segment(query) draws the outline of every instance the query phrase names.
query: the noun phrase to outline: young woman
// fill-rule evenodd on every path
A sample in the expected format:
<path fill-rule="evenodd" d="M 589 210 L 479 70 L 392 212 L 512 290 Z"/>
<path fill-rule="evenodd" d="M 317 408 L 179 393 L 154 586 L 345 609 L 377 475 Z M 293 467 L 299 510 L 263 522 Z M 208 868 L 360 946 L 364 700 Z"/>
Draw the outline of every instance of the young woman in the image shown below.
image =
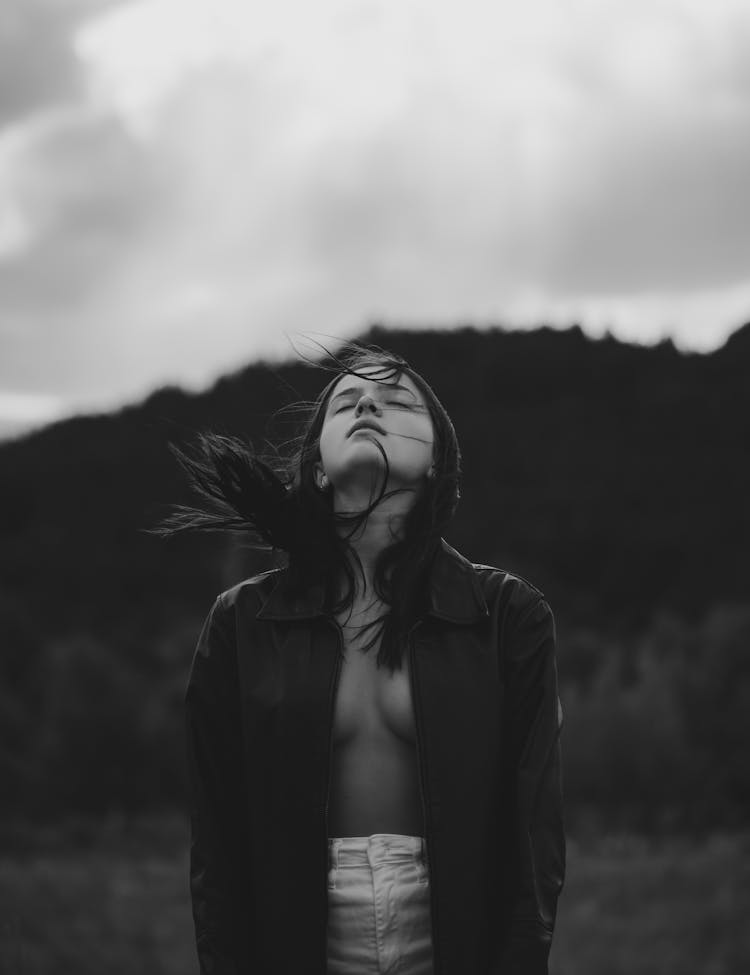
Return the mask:
<path fill-rule="evenodd" d="M 565 867 L 559 740 L 562 719 L 557 690 L 554 619 L 542 593 L 516 574 L 468 561 L 441 538 L 459 498 L 460 454 L 453 425 L 428 383 L 401 359 L 383 351 L 355 349 L 343 358 L 317 401 L 297 452 L 285 471 L 272 471 L 237 440 L 204 434 L 200 459 L 178 454 L 205 504 L 179 510 L 167 531 L 191 528 L 240 530 L 288 554 L 287 566 L 241 582 L 216 598 L 198 640 L 186 696 L 192 832 L 190 875 L 198 953 L 202 975 L 351 975 L 398 972 L 404 975 L 544 975 Z"/>

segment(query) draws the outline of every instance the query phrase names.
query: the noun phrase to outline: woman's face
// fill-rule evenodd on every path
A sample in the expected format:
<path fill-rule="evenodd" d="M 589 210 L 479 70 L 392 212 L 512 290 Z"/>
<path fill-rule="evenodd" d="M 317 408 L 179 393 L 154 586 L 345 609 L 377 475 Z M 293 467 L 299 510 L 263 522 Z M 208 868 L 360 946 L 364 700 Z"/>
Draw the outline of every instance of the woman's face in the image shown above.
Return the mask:
<path fill-rule="evenodd" d="M 321 460 L 316 466 L 316 480 L 319 486 L 324 473 L 334 489 L 341 492 L 360 486 L 378 490 L 384 466 L 383 457 L 377 445 L 381 446 L 388 460 L 389 470 L 388 490 L 397 487 L 416 487 L 423 481 L 432 466 L 434 434 L 433 422 L 423 396 L 411 378 L 404 373 L 379 380 L 367 377 L 383 375 L 382 367 L 373 366 L 359 370 L 361 375 L 344 375 L 335 385 L 328 400 L 319 441 Z"/>

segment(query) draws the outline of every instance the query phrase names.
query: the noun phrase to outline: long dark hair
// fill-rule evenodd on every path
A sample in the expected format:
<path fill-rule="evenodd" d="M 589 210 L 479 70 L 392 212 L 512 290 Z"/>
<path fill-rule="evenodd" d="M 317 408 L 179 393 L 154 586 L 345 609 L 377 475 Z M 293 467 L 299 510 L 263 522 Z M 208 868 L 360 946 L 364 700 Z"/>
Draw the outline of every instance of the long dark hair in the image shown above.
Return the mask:
<path fill-rule="evenodd" d="M 188 530 L 240 532 L 255 546 L 283 550 L 288 555 L 288 584 L 297 592 L 322 581 L 326 591 L 328 609 L 335 613 L 352 606 L 356 590 L 357 555 L 349 541 L 380 502 L 403 488 L 386 492 L 388 460 L 379 444 L 385 467 L 379 488 L 366 509 L 355 514 L 334 513 L 330 492 L 322 491 L 315 480 L 315 465 L 320 459 L 319 441 L 329 399 L 340 378 L 347 374 L 389 384 L 406 374 L 423 395 L 434 429 L 433 472 L 407 514 L 400 538 L 381 552 L 375 566 L 374 584 L 377 596 L 389 607 L 386 613 L 363 628 L 373 630 L 362 649 L 369 650 L 381 639 L 376 661 L 393 671 L 400 668 L 409 631 L 426 607 L 428 571 L 460 497 L 460 452 L 455 430 L 447 413 L 428 383 L 401 357 L 377 347 L 349 343 L 336 355 L 329 352 L 317 366 L 335 374 L 313 403 L 295 407 L 303 416 L 301 433 L 286 448 L 260 458 L 250 445 L 236 438 L 209 432 L 199 433 L 193 456 L 169 444 L 199 501 L 193 506 L 177 505 L 153 532 L 164 537 Z M 343 596 L 335 600 L 336 585 L 344 578 Z"/>

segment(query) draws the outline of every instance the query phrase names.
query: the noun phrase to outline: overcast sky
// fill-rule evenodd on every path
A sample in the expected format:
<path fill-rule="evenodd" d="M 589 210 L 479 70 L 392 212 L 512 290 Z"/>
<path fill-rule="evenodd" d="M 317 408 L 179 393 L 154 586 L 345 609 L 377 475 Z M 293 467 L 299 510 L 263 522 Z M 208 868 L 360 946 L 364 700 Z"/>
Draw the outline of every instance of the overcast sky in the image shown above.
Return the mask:
<path fill-rule="evenodd" d="M 0 433 L 68 413 L 131 401 L 170 381 L 195 389 L 261 355 L 282 357 L 301 334 L 354 335 L 374 320 L 406 325 L 503 324 L 524 327 L 543 321 L 648 343 L 670 334 L 682 348 L 710 350 L 750 316 L 750 4 L 745 0 L 410 0 L 282 0 L 260 5 L 244 0 L 3 0 L 0 10 Z"/>

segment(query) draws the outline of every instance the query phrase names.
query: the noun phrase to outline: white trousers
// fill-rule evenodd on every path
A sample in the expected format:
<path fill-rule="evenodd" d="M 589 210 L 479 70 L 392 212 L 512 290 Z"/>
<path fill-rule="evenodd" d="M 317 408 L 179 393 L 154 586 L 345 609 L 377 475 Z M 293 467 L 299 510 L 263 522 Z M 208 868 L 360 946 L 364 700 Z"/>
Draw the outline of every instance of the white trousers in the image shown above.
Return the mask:
<path fill-rule="evenodd" d="M 425 843 L 423 837 L 385 833 L 362 837 L 329 837 L 328 910 L 328 975 L 433 975 L 431 928 L 430 923 L 430 884 Z"/>

